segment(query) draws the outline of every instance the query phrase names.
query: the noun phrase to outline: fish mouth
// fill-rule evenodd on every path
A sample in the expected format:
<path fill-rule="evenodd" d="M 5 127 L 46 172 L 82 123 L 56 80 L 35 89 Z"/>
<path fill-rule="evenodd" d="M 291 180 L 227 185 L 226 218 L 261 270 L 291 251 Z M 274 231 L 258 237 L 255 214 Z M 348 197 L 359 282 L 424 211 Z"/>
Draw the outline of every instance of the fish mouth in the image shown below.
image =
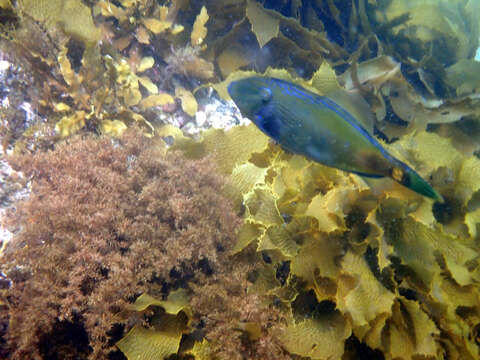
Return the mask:
<path fill-rule="evenodd" d="M 233 81 L 227 86 L 227 90 L 231 98 L 236 102 L 237 102 L 239 95 L 239 82 L 237 81 Z"/>
<path fill-rule="evenodd" d="M 240 111 L 244 111 L 248 108 L 247 103 L 248 93 L 245 88 L 245 82 L 241 80 L 236 80 L 238 81 L 233 81 L 227 86 L 227 90 L 231 98 L 235 103 L 236 105 L 240 110 Z"/>
<path fill-rule="evenodd" d="M 241 95 L 245 96 L 253 94 L 258 92 L 262 87 L 262 84 L 258 80 L 261 78 L 253 77 L 248 77 L 232 81 L 227 87 L 227 89 L 231 97 L 237 97 Z"/>
<path fill-rule="evenodd" d="M 244 78 L 237 80 L 233 81 L 227 86 L 227 90 L 231 98 L 235 103 L 242 115 L 251 119 L 252 116 L 256 111 L 261 104 L 261 98 L 259 94 L 259 88 L 258 84 L 254 80 L 254 78 Z"/>

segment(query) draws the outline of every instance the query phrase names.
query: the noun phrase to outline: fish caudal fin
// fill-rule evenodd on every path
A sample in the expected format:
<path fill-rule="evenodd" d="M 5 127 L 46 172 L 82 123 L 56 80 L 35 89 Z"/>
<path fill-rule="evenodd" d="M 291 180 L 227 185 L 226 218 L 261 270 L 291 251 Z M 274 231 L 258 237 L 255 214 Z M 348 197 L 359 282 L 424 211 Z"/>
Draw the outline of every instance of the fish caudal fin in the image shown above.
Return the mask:
<path fill-rule="evenodd" d="M 394 167 L 392 170 L 391 176 L 394 180 L 408 188 L 422 195 L 430 198 L 440 203 L 444 203 L 444 200 L 441 194 L 440 194 L 426 181 L 417 173 L 412 169 L 406 165 L 402 163 L 403 167 Z"/>

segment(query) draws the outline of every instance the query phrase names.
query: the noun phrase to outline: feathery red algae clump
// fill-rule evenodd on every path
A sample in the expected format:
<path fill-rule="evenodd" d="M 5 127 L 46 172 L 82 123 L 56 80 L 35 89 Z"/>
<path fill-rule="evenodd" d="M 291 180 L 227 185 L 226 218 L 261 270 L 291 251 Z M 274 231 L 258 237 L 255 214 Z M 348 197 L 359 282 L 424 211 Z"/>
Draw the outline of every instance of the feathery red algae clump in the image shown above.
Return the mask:
<path fill-rule="evenodd" d="M 112 326 L 123 321 L 116 316 L 138 295 L 145 292 L 160 298 L 176 287 L 188 287 L 188 282 L 205 283 L 219 275 L 227 261 L 227 252 L 235 242 L 234 236 L 239 220 L 219 190 L 223 184 L 210 160 L 189 161 L 176 154 L 164 154 L 163 147 L 129 130 L 118 142 L 107 138 L 77 138 L 58 145 L 51 151 L 12 157 L 11 164 L 31 179 L 31 195 L 18 204 L 7 220 L 9 226 L 16 229 L 16 234 L 3 253 L 1 269 L 12 282 L 5 296 L 8 307 L 9 327 L 7 332 L 12 358 L 47 358 L 55 353 L 73 358 L 103 358 L 115 343 L 133 323 Z"/>

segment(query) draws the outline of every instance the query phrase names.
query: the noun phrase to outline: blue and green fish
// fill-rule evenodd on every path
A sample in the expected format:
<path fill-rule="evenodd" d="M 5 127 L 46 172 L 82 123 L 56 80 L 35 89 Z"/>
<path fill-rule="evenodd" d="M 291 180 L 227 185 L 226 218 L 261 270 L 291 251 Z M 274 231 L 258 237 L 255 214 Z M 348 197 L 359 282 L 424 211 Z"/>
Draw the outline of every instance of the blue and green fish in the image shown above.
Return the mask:
<path fill-rule="evenodd" d="M 274 140 L 285 149 L 293 153 L 300 154 L 319 163 L 363 176 L 375 178 L 389 177 L 408 188 L 435 201 L 443 202 L 443 197 L 413 169 L 387 152 L 382 146 L 360 123 L 350 112 L 330 98 L 318 95 L 299 86 L 280 79 L 265 77 L 252 77 L 231 82 L 228 87 L 228 92 L 244 116 L 252 120 L 259 129 Z"/>

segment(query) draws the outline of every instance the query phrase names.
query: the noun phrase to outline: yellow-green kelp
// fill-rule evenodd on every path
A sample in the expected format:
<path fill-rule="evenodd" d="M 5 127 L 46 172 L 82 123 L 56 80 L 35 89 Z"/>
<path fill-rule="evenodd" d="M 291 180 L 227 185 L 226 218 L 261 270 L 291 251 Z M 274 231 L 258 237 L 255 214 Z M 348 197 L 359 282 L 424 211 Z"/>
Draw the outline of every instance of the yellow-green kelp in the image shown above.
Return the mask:
<path fill-rule="evenodd" d="M 432 206 L 432 202 L 394 184 L 367 185 L 361 177 L 323 166 L 296 155 L 286 153 L 270 142 L 254 125 L 234 128 L 229 131 L 211 130 L 205 132 L 200 141 L 189 140 L 173 127 L 158 128 L 160 136 L 174 136 L 173 149 L 183 151 L 187 158 L 214 153 L 219 168 L 231 178 L 225 188 L 238 210 L 244 212 L 245 222 L 238 235 L 238 242 L 232 253 L 232 260 L 245 249 L 253 247 L 264 260 L 263 268 L 258 271 L 249 291 L 263 295 L 266 301 L 282 304 L 286 322 L 271 330 L 278 342 L 290 353 L 314 359 L 339 359 L 346 356 L 344 343 L 352 334 L 373 349 L 379 349 L 387 359 L 442 358 L 447 355 L 452 359 L 475 359 L 479 356 L 477 343 L 480 318 L 477 217 L 478 209 L 476 192 L 480 189 L 476 181 L 480 160 L 473 156 L 467 156 L 454 149 L 450 141 L 424 131 L 412 133 L 387 148 L 416 167 L 446 194 L 446 204 Z M 310 81 L 297 82 L 315 89 L 315 84 L 330 84 L 314 80 L 332 73 L 325 65 Z M 319 308 L 305 316 L 305 309 L 312 300 L 312 294 Z M 285 72 L 270 69 L 268 74 L 297 81 Z M 250 73 L 235 73 L 231 78 L 249 77 Z M 289 271 L 281 277 L 279 273 L 286 263 Z M 224 83 L 216 86 L 220 93 L 224 93 Z M 322 88 L 316 87 L 316 92 L 322 93 Z M 440 152 L 449 156 L 437 157 Z"/>

